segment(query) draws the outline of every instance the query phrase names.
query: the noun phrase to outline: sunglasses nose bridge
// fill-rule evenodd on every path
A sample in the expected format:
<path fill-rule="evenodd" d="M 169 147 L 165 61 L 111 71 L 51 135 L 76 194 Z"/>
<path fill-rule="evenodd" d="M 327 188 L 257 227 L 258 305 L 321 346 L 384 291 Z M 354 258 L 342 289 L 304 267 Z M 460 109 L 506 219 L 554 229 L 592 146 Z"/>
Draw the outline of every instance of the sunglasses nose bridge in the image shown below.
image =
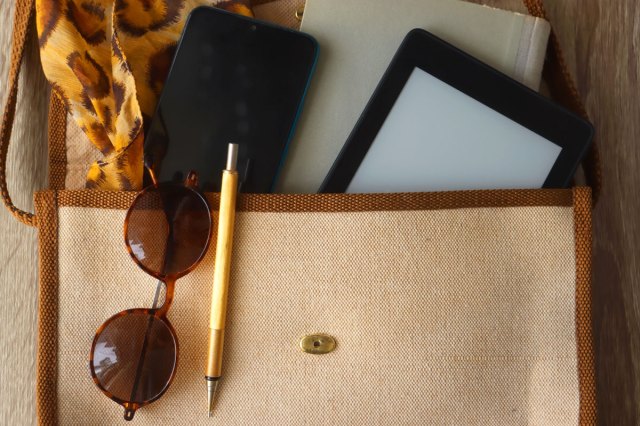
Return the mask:
<path fill-rule="evenodd" d="M 166 288 L 164 301 L 163 305 L 158 308 L 156 315 L 158 317 L 165 317 L 168 311 L 171 306 L 174 296 L 175 280 L 174 278 L 167 278 L 164 282 Z"/>

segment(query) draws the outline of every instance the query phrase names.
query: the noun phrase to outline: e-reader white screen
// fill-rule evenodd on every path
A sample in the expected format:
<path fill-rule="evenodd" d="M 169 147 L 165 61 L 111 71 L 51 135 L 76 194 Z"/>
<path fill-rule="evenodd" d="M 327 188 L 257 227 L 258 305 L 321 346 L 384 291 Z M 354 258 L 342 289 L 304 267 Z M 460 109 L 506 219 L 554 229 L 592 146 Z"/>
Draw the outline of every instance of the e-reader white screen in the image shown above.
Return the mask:
<path fill-rule="evenodd" d="M 448 190 L 541 188 L 562 149 L 561 147 L 506 117 L 418 68 L 414 69 L 347 188 L 349 193 L 440 191 Z"/>

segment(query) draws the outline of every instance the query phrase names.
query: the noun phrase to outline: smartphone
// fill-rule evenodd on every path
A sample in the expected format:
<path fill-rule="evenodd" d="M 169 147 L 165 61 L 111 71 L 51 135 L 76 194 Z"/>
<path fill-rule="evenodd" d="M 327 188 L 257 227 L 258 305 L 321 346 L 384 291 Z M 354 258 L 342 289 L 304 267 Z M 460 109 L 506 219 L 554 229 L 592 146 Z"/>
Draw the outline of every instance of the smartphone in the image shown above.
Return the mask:
<path fill-rule="evenodd" d="M 192 11 L 187 20 L 154 115 L 145 138 L 145 166 L 151 167 L 160 181 L 182 181 L 191 170 L 198 173 L 200 188 L 206 191 L 219 191 L 222 171 L 225 165 L 228 143 L 239 143 L 238 169 L 243 192 L 263 193 L 271 192 L 290 142 L 317 59 L 318 45 L 314 38 L 306 34 L 210 7 L 198 7 Z"/>

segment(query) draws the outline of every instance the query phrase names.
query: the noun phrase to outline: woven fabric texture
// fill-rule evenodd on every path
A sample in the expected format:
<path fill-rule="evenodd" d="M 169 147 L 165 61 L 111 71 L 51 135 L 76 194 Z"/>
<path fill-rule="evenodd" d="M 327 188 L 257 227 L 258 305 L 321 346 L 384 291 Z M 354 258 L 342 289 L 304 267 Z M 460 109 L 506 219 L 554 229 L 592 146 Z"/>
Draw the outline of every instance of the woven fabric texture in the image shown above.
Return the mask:
<path fill-rule="evenodd" d="M 276 212 L 261 208 L 238 213 L 223 378 L 215 413 L 216 421 L 226 424 L 579 424 L 592 424 L 582 413 L 581 392 L 589 373 L 590 345 L 576 339 L 576 315 L 591 315 L 583 294 L 576 303 L 577 272 L 584 277 L 582 291 L 588 291 L 590 267 L 577 243 L 589 245 L 588 227 L 575 221 L 576 211 L 571 205 L 389 211 L 304 211 Z M 104 320 L 123 309 L 150 306 L 155 286 L 154 280 L 136 267 L 125 250 L 121 232 L 125 211 L 107 207 L 115 202 L 94 202 L 93 207 L 72 207 L 83 198 L 61 192 L 57 218 L 58 271 L 43 272 L 59 284 L 57 319 L 57 371 L 51 388 L 56 420 L 61 424 L 115 424 L 122 418 L 122 409 L 98 391 L 87 370 L 88 353 L 95 330 Z M 140 424 L 208 424 L 203 377 L 214 247 L 202 264 L 176 285 L 176 297 L 169 316 L 181 343 L 176 379 L 162 399 L 138 411 L 135 421 Z M 299 337 L 318 331 L 335 336 L 339 347 L 329 355 L 316 356 L 303 353 L 297 348 Z M 56 208 L 52 192 L 38 200 L 38 213 Z M 104 247 L 97 253 L 90 247 Z"/>

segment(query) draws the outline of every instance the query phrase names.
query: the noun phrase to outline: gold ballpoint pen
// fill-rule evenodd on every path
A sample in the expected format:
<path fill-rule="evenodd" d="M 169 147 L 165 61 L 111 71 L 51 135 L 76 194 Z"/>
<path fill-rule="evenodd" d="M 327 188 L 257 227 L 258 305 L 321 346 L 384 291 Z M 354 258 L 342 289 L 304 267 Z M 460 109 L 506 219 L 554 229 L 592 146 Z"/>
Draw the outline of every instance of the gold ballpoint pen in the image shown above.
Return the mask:
<path fill-rule="evenodd" d="M 221 375 L 221 371 L 227 303 L 227 299 L 230 271 L 236 198 L 238 185 L 237 161 L 238 149 L 238 144 L 229 144 L 226 169 L 223 171 L 221 188 L 215 261 L 215 267 L 212 294 L 209 331 L 208 357 L 205 377 L 207 386 L 208 406 L 208 416 L 211 418 L 215 394 Z"/>

